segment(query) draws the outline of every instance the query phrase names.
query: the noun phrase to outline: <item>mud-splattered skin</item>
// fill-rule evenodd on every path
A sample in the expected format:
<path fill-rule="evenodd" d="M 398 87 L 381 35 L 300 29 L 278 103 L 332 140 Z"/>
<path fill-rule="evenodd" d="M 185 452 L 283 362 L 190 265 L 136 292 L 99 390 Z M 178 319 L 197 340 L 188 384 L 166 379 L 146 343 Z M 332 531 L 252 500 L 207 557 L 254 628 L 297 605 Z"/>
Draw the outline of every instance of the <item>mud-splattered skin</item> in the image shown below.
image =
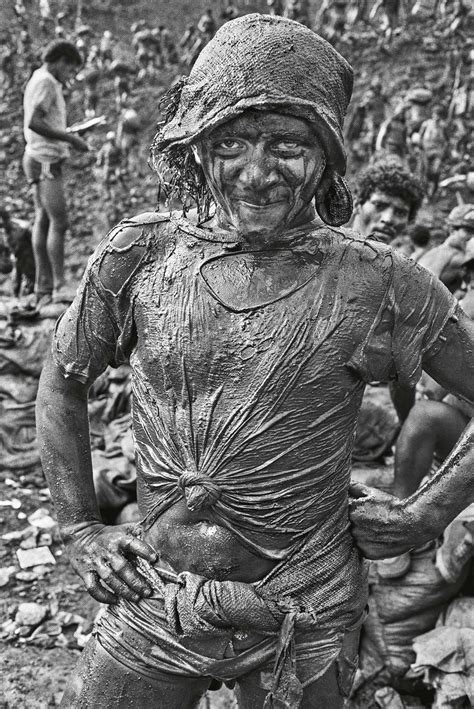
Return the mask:
<path fill-rule="evenodd" d="M 253 582 L 261 578 L 273 568 L 275 562 L 258 556 L 245 547 L 236 539 L 235 535 L 216 521 L 211 511 L 190 512 L 184 501 L 177 501 L 171 508 L 163 513 L 145 534 L 145 539 L 154 548 L 159 550 L 161 563 L 165 562 L 177 572 L 188 571 L 218 580 L 235 580 Z"/>
<path fill-rule="evenodd" d="M 347 496 L 353 433 L 365 381 L 397 379 L 413 385 L 419 374 L 423 357 L 434 355 L 434 347 L 445 343 L 444 326 L 458 358 L 458 371 L 472 371 L 472 333 L 454 317 L 455 301 L 422 269 L 380 245 L 355 239 L 314 222 L 310 197 L 325 166 L 319 143 L 303 121 L 287 117 L 284 133 L 273 138 L 275 115 L 249 113 L 208 135 L 197 151 L 218 202 L 217 216 L 206 225 L 150 214 L 124 224 L 107 238 L 90 262 L 79 296 L 59 324 L 55 345 L 55 364 L 45 369 L 40 397 L 39 427 L 45 467 L 74 564 L 96 598 L 111 601 L 97 579 L 105 580 L 114 593 L 129 598 L 146 593 L 146 586 L 123 555 L 133 552 L 151 560 L 149 548 L 129 539 L 128 529 L 102 528 L 98 521 L 90 477 L 85 398 L 88 384 L 109 364 L 130 360 L 133 371 L 134 414 L 139 502 L 146 539 L 176 571 L 194 571 L 209 578 L 254 581 L 292 555 L 299 541 L 312 536 L 315 550 L 311 600 L 332 617 L 334 598 L 320 574 L 329 566 L 349 618 L 358 602 L 363 575 L 349 529 Z M 357 502 L 355 507 L 356 539 L 369 555 L 380 556 L 410 545 L 435 531 L 421 502 Z M 474 383 L 448 378 L 447 387 L 474 399 Z M 369 529 L 378 514 L 385 532 L 373 544 Z M 443 357 L 434 371 L 443 382 Z"/>
<path fill-rule="evenodd" d="M 276 244 L 287 229 L 310 222 L 314 217 L 313 197 L 324 171 L 326 160 L 319 139 L 306 121 L 274 112 L 247 111 L 242 115 L 215 129 L 198 143 L 195 151 L 218 206 L 214 222 L 221 228 L 236 232 L 245 241 L 261 246 Z"/>

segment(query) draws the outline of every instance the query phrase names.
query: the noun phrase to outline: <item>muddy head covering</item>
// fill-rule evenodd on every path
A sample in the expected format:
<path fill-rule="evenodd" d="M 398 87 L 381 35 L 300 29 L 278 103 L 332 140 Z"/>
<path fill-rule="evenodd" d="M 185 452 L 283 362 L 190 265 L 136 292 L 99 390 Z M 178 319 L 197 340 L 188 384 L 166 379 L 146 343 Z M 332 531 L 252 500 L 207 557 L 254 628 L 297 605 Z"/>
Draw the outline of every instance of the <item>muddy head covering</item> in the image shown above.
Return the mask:
<path fill-rule="evenodd" d="M 156 154 L 162 151 L 171 153 L 173 148 L 185 147 L 196 141 L 205 132 L 237 116 L 248 109 L 273 110 L 304 119 L 310 123 L 319 136 L 326 154 L 327 166 L 315 198 L 318 212 L 326 223 L 336 226 L 347 222 L 352 212 L 352 199 L 348 188 L 342 177 L 345 173 L 346 159 L 343 143 L 343 120 L 351 96 L 353 80 L 351 67 L 329 43 L 301 24 L 278 16 L 250 14 L 225 23 L 202 51 L 187 78 L 182 78 L 168 94 L 164 120 L 156 137 L 153 148 Z"/>

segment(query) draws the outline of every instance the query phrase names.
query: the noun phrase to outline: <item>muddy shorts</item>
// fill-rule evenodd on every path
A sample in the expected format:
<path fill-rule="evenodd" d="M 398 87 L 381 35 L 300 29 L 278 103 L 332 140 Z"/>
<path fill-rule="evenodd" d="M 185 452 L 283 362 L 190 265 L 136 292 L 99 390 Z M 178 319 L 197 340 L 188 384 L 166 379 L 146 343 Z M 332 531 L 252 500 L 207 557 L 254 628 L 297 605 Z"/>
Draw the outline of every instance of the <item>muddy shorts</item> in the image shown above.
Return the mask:
<path fill-rule="evenodd" d="M 43 163 L 38 161 L 25 153 L 23 157 L 23 167 L 24 173 L 30 186 L 34 185 L 45 179 L 54 179 L 60 177 L 62 174 L 62 167 L 64 160 L 60 160 L 52 163 Z"/>
<path fill-rule="evenodd" d="M 177 637 L 169 627 L 162 599 L 156 597 L 150 600 L 143 599 L 137 604 L 122 599 L 117 605 L 109 606 L 98 620 L 94 632 L 98 644 L 123 667 L 151 680 L 165 680 L 169 682 L 173 676 L 178 683 L 183 679 L 211 678 L 218 683 L 224 683 L 231 687 L 243 677 L 254 682 L 256 687 L 268 690 L 271 686 L 277 640 L 277 636 L 267 637 L 253 633 L 231 630 L 227 637 L 220 634 L 213 636 L 204 634 L 201 638 Z M 358 663 L 358 645 L 361 620 L 343 633 L 327 630 L 297 632 L 295 640 L 296 662 L 296 675 L 304 689 L 331 670 L 336 674 L 340 697 L 349 697 Z"/>

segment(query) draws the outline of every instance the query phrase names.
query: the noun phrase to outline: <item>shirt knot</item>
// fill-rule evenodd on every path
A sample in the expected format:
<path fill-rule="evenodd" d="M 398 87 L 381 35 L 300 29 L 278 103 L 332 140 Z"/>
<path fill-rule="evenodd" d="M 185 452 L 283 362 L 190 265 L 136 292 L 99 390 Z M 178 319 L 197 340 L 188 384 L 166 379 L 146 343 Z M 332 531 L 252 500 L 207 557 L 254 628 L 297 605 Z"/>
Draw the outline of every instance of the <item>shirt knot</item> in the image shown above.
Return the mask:
<path fill-rule="evenodd" d="M 180 476 L 177 483 L 185 498 L 188 509 L 194 511 L 213 506 L 220 497 L 221 491 L 211 478 L 194 471 L 184 471 Z"/>

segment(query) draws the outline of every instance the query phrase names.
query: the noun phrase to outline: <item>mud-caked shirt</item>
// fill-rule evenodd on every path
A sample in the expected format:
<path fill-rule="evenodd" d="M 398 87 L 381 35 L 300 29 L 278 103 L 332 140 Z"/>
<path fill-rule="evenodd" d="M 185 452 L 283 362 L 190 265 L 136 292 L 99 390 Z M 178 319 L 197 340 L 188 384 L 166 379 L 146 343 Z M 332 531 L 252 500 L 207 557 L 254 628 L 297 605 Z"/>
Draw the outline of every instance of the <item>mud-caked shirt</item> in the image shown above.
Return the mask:
<path fill-rule="evenodd" d="M 132 371 L 133 417 L 140 510 L 152 520 L 186 494 L 186 484 L 201 479 L 211 501 L 215 520 L 233 531 L 243 544 L 263 556 L 283 563 L 310 534 L 317 540 L 308 570 L 312 588 L 326 588 L 324 601 L 310 594 L 306 596 L 333 617 L 354 614 L 362 599 L 363 563 L 350 534 L 348 515 L 348 487 L 354 434 L 365 383 L 395 380 L 405 385 L 414 385 L 420 376 L 423 356 L 430 351 L 456 307 L 456 301 L 442 284 L 426 270 L 384 245 L 316 224 L 289 232 L 274 248 L 256 249 L 232 239 L 231 234 L 199 228 L 186 219 L 148 214 L 123 223 L 104 240 L 90 260 L 75 301 L 58 322 L 53 345 L 54 359 L 65 376 L 89 383 L 108 367 L 130 361 Z M 302 583 L 297 574 L 288 574 L 288 591 Z M 261 543 L 258 536 L 271 530 L 275 544 Z M 280 547 L 283 536 L 292 542 Z"/>

